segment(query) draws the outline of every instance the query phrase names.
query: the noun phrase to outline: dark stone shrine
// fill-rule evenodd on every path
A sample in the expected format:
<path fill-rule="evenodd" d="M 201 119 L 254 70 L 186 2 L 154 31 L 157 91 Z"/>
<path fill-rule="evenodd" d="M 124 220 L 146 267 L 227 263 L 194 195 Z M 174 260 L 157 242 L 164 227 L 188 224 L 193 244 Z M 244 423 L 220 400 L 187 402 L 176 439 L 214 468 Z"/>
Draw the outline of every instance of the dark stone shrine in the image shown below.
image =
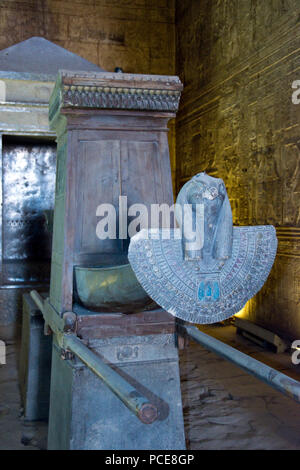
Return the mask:
<path fill-rule="evenodd" d="M 172 204 L 173 198 L 167 135 L 167 121 L 174 116 L 178 106 L 182 85 L 177 77 L 150 76 L 106 73 L 77 73 L 60 71 L 50 102 L 49 113 L 51 126 L 57 133 L 57 164 L 50 295 L 44 303 L 39 295 L 33 294 L 44 315 L 46 321 L 53 333 L 53 343 L 48 449 L 185 449 L 175 322 L 172 316 L 157 306 L 149 305 L 149 298 L 145 295 L 144 303 L 136 305 L 133 296 L 131 312 L 127 314 L 112 306 L 110 312 L 99 304 L 97 309 L 89 310 L 80 297 L 80 281 L 92 290 L 95 283 L 101 288 L 103 276 L 108 267 L 118 273 L 114 278 L 117 287 L 123 268 L 131 269 L 127 259 L 128 240 L 99 240 L 96 234 L 97 218 L 97 206 L 102 203 L 111 203 L 117 207 L 119 196 L 127 196 L 128 204 L 143 203 L 149 206 L 154 203 Z M 91 371 L 103 366 L 105 362 L 102 383 Z M 122 395 L 116 383 L 123 389 L 132 391 Z M 113 375 L 113 384 L 108 378 L 113 371 L 118 373 Z M 92 275 L 92 282 L 85 282 Z"/>

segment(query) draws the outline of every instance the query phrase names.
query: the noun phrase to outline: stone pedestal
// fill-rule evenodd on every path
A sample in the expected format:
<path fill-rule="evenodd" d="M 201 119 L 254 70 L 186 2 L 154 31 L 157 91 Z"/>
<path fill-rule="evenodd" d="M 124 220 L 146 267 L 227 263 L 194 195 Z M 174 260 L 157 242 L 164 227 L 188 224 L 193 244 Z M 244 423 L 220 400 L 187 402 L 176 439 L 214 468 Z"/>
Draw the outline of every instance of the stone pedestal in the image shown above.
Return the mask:
<path fill-rule="evenodd" d="M 144 424 L 83 364 L 75 360 L 62 360 L 58 346 L 53 343 L 51 386 L 51 401 L 48 440 L 48 449 L 92 450 L 101 449 L 109 450 L 140 449 L 150 450 L 161 449 L 185 449 L 185 444 L 177 351 L 174 334 L 120 337 L 91 341 L 89 347 L 112 366 L 115 370 L 153 403 L 159 408 L 159 419 L 151 424 Z"/>

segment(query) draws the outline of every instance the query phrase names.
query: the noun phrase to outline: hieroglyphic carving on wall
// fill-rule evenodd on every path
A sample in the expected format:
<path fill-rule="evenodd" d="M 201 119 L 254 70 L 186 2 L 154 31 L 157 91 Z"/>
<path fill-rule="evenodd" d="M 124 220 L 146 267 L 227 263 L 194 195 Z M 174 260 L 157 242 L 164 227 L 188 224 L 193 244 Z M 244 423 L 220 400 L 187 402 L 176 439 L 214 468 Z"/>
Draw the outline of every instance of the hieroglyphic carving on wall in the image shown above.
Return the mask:
<path fill-rule="evenodd" d="M 300 226 L 300 203 L 299 205 L 300 197 L 300 139 L 296 142 L 286 144 L 283 149 L 283 162 L 284 184 L 283 214 L 283 221 L 284 225 L 293 226 Z"/>
<path fill-rule="evenodd" d="M 177 4 L 179 18 L 177 36 L 179 74 L 186 82 L 177 119 L 176 137 L 177 141 L 177 191 L 194 174 L 205 170 L 213 176 L 222 178 L 226 185 L 232 209 L 234 225 L 272 224 L 276 226 L 279 243 L 277 259 L 268 281 L 259 295 L 250 302 L 246 309 L 249 318 L 289 336 L 300 335 L 298 277 L 299 279 L 300 219 L 300 128 L 299 116 L 300 106 L 295 106 L 291 100 L 293 80 L 299 79 L 299 47 L 300 33 L 297 23 L 300 13 L 300 3 L 296 0 L 265 2 L 233 0 L 194 2 L 192 8 L 187 0 Z M 199 29 L 205 39 L 202 44 L 193 39 Z M 193 61 L 187 62 L 187 51 L 193 51 Z M 203 70 L 200 81 L 196 73 Z M 189 23 L 189 33 L 184 32 Z"/>

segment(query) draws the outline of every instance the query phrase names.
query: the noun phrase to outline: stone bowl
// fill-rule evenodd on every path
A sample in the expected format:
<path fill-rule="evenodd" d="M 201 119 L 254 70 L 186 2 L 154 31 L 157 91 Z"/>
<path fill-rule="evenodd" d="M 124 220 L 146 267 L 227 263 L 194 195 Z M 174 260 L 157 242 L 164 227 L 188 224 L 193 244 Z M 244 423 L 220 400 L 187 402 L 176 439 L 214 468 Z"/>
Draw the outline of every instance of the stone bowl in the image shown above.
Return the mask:
<path fill-rule="evenodd" d="M 158 306 L 148 295 L 139 283 L 129 263 L 121 265 L 96 267 L 87 267 L 75 266 L 74 269 L 76 291 L 79 303 L 84 307 L 90 310 L 98 312 L 111 313 L 119 312 L 126 313 L 133 313 L 137 311 L 149 310 Z"/>

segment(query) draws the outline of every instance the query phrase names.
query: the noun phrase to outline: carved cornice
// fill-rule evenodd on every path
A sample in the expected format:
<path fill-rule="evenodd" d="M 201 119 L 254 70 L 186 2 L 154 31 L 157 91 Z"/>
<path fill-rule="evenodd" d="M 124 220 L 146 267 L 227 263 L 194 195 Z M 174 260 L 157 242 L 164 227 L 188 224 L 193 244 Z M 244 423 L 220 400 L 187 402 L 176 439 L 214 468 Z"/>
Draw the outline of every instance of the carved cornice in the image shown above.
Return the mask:
<path fill-rule="evenodd" d="M 123 109 L 150 110 L 177 111 L 179 103 L 180 92 L 172 90 L 160 90 L 136 88 L 128 87 L 129 88 L 115 87 L 104 87 L 72 85 L 70 86 L 64 85 L 62 93 L 63 106 L 96 107 L 96 108 Z"/>
<path fill-rule="evenodd" d="M 60 71 L 53 93 L 50 100 L 49 113 L 49 118 L 51 122 L 60 110 L 68 108 L 87 108 L 153 111 L 176 112 L 178 109 L 182 86 L 178 77 L 173 76 L 143 75 L 116 73 L 92 73 Z"/>

